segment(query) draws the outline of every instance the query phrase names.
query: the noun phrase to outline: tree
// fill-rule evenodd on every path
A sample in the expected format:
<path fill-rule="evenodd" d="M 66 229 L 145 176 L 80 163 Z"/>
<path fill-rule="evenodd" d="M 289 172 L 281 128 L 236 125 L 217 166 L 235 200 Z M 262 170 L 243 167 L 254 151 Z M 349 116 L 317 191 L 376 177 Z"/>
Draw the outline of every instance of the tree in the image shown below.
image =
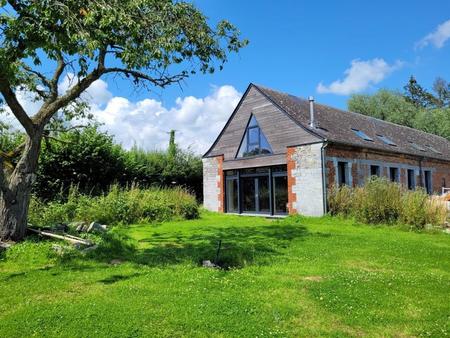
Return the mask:
<path fill-rule="evenodd" d="M 42 139 L 53 135 L 52 126 L 60 126 L 78 114 L 85 111 L 80 95 L 98 79 L 109 74 L 130 79 L 135 86 L 163 88 L 174 83 L 179 83 L 195 72 L 212 73 L 218 64 L 220 70 L 227 59 L 227 53 L 236 52 L 246 44 L 235 27 L 227 21 L 220 21 L 216 27 L 210 27 L 205 16 L 190 3 L 167 0 L 58 0 L 52 1 L 0 0 L 0 40 L 0 88 L 1 98 L 26 132 L 25 141 L 20 147 L 17 163 L 9 175 L 4 169 L 4 159 L 0 158 L 0 239 L 21 240 L 25 235 L 31 186 L 35 178 Z M 25 90 L 33 94 L 34 98 L 42 103 L 37 113 L 31 117 L 18 100 L 17 90 Z M 62 79 L 71 72 L 73 83 L 64 93 L 60 90 L 59 85 Z"/>
<path fill-rule="evenodd" d="M 382 89 L 372 95 L 358 94 L 352 95 L 348 101 L 348 106 L 349 110 L 362 114 L 374 117 L 391 122 L 412 127 L 414 127 L 414 120 L 419 110 L 416 106 L 406 100 L 400 93 L 384 89 Z"/>
<path fill-rule="evenodd" d="M 438 106 L 438 100 L 430 93 L 421 86 L 417 81 L 414 76 L 411 76 L 408 82 L 404 87 L 405 91 L 404 96 L 407 101 L 413 104 L 417 107 L 424 108 L 432 108 Z"/>
<path fill-rule="evenodd" d="M 438 108 L 443 108 L 445 107 L 450 108 L 450 83 L 443 79 L 439 77 L 438 77 L 433 84 L 433 90 L 436 94 L 436 99 L 438 106 Z"/>
<path fill-rule="evenodd" d="M 351 96 L 348 101 L 348 106 L 349 110 L 366 115 L 375 117 L 380 119 L 421 130 L 441 136 L 450 140 L 450 84 L 441 78 L 437 78 L 433 86 L 434 95 L 426 90 L 418 84 L 414 77 L 411 76 L 403 94 L 395 91 L 382 89 L 372 95 L 360 94 L 356 94 Z"/>

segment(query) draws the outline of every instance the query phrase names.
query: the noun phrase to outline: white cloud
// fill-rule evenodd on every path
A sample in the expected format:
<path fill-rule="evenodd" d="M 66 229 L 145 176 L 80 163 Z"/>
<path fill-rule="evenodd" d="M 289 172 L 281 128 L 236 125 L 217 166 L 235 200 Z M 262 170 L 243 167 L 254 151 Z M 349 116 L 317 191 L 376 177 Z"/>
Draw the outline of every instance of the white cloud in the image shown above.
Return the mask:
<path fill-rule="evenodd" d="M 116 142 L 120 143 L 126 148 L 130 148 L 134 145 L 150 150 L 155 149 L 167 149 L 169 138 L 168 132 L 172 129 L 176 130 L 176 142 L 183 148 L 190 148 L 197 153 L 202 153 L 206 151 L 215 139 L 223 127 L 242 96 L 233 86 L 227 85 L 218 87 L 213 86 L 209 95 L 202 98 L 191 96 L 177 98 L 173 107 L 165 107 L 161 101 L 149 98 L 134 102 L 124 97 L 115 96 L 109 91 L 107 82 L 100 80 L 96 80 L 81 97 L 90 103 L 91 110 L 96 120 L 102 123 L 101 129 L 115 136 Z M 18 99 L 30 115 L 36 112 L 41 103 L 33 101 L 30 95 L 25 92 L 18 92 Z M 59 87 L 61 94 L 73 85 L 70 75 L 60 83 Z M 9 120 L 15 127 L 21 128 L 13 116 L 9 116 Z"/>
<path fill-rule="evenodd" d="M 448 20 L 438 26 L 435 31 L 429 34 L 422 39 L 418 42 L 417 42 L 415 47 L 418 48 L 423 48 L 430 44 L 434 45 L 437 48 L 442 48 L 447 40 L 450 39 L 450 20 Z"/>
<path fill-rule="evenodd" d="M 130 148 L 135 144 L 146 149 L 163 149 L 167 148 L 169 138 L 168 133 L 171 129 L 176 130 L 176 141 L 183 148 L 189 148 L 198 153 L 205 152 L 217 136 L 240 99 L 241 95 L 234 87 L 227 85 L 219 87 L 213 87 L 211 93 L 202 99 L 192 96 L 181 97 L 177 98 L 174 107 L 165 107 L 159 100 L 149 99 L 133 102 L 123 97 L 110 97 L 107 101 L 99 100 L 100 104 L 91 101 L 91 110 L 98 121 L 104 124 L 102 128 L 115 136 L 116 141 L 120 143 L 126 148 Z M 107 98 L 109 91 L 103 84 L 95 86 L 95 94 L 91 91 L 91 96 Z"/>
<path fill-rule="evenodd" d="M 358 59 L 352 60 L 350 68 L 346 69 L 344 73 L 346 78 L 334 81 L 329 85 L 324 85 L 321 81 L 316 88 L 319 93 L 329 93 L 341 95 L 347 95 L 365 90 L 372 85 L 380 82 L 385 78 L 393 71 L 401 67 L 403 62 L 397 61 L 394 65 L 390 65 L 383 59 L 375 58 L 371 60 L 363 61 Z"/>

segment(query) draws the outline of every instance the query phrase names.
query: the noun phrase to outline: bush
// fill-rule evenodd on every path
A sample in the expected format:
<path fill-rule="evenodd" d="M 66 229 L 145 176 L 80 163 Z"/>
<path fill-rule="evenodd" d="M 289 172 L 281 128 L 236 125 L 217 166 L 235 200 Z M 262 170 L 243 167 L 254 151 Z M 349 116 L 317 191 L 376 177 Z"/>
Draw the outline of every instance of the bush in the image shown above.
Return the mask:
<path fill-rule="evenodd" d="M 191 219 L 199 217 L 199 207 L 194 196 L 180 188 L 158 188 L 142 189 L 136 186 L 126 189 L 113 185 L 107 194 L 96 197 L 92 197 L 78 193 L 77 189 L 72 188 L 66 201 L 62 202 L 55 201 L 44 203 L 33 197 L 30 206 L 29 219 L 31 224 L 48 226 L 75 221 L 84 221 L 89 222 L 94 221 L 106 224 L 128 224 L 142 222 L 167 221 L 174 219 Z"/>
<path fill-rule="evenodd" d="M 343 186 L 338 188 L 332 187 L 328 193 L 328 204 L 329 212 L 333 215 L 340 215 L 348 217 L 355 217 L 358 221 L 371 224 L 377 224 L 384 223 L 391 224 L 398 223 L 407 224 L 419 229 L 423 228 L 426 224 L 437 225 L 442 225 L 446 221 L 447 215 L 446 206 L 443 201 L 438 198 L 428 196 L 423 189 L 412 191 L 405 190 L 401 185 L 391 182 L 384 178 L 376 178 L 374 177 L 366 182 L 366 184 L 362 187 L 351 188 L 347 186 Z"/>
<path fill-rule="evenodd" d="M 107 192 L 111 184 L 119 184 L 122 188 L 135 184 L 141 187 L 172 187 L 177 186 L 184 187 L 195 193 L 197 198 L 201 201 L 202 191 L 202 163 L 200 157 L 187 150 L 180 149 L 174 144 L 171 151 L 146 151 L 135 147 L 130 150 L 126 150 L 114 142 L 113 136 L 100 132 L 95 126 L 88 128 L 61 133 L 58 137 L 62 142 L 50 140 L 43 144 L 36 181 L 33 187 L 33 193 L 40 199 L 44 201 L 52 201 L 59 198 L 67 199 L 70 187 L 76 185 L 81 193 L 93 196 L 98 196 Z M 0 145 L 18 142 L 11 136 L 4 140 L 0 136 Z M 9 149 L 12 145 L 5 148 Z"/>
<path fill-rule="evenodd" d="M 352 211 L 353 195 L 353 190 L 348 186 L 345 185 L 340 187 L 333 186 L 329 189 L 328 194 L 328 204 L 329 212 L 333 215 L 349 216 Z"/>
<path fill-rule="evenodd" d="M 383 223 L 395 223 L 398 219 L 401 209 L 401 187 L 397 184 L 389 182 L 385 179 L 371 178 L 373 179 L 368 180 L 365 186 L 354 189 L 353 196 L 353 213 L 357 220 L 366 223 L 374 224 Z"/>

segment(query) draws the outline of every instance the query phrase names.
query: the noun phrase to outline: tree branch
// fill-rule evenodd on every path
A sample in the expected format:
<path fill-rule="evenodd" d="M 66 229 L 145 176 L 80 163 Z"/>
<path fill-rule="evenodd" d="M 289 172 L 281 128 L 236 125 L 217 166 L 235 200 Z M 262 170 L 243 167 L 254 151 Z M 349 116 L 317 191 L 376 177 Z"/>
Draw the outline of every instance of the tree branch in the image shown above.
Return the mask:
<path fill-rule="evenodd" d="M 124 69 L 122 68 L 113 67 L 111 68 L 105 68 L 103 73 L 122 73 L 128 76 L 131 76 L 135 78 L 135 80 L 144 80 L 162 88 L 166 86 L 171 84 L 179 82 L 188 76 L 185 74 L 179 74 L 172 76 L 163 76 L 159 78 L 154 78 L 142 72 L 133 70 Z"/>
<path fill-rule="evenodd" d="M 24 64 L 22 66 L 26 71 L 31 73 L 38 77 L 44 86 L 45 86 L 50 89 L 51 87 L 50 81 L 41 73 L 30 68 L 28 65 Z"/>
<path fill-rule="evenodd" d="M 24 128 L 26 132 L 29 136 L 33 135 L 35 131 L 34 126 L 32 121 L 23 108 L 19 102 L 15 94 L 9 85 L 5 78 L 0 81 L 0 91 L 13 114 L 21 124 Z"/>
<path fill-rule="evenodd" d="M 53 99 L 56 99 L 58 95 L 58 83 L 61 76 L 66 66 L 63 56 L 61 52 L 58 52 L 57 61 L 57 66 L 53 76 L 50 82 L 50 87 L 51 95 Z"/>
<path fill-rule="evenodd" d="M 41 126 L 45 126 L 54 114 L 60 109 L 64 107 L 74 100 L 78 98 L 81 94 L 84 91 L 95 81 L 99 79 L 103 72 L 97 69 L 96 69 L 81 80 L 63 95 L 56 99 L 52 102 L 44 104 L 36 115 L 33 119 L 35 123 Z"/>

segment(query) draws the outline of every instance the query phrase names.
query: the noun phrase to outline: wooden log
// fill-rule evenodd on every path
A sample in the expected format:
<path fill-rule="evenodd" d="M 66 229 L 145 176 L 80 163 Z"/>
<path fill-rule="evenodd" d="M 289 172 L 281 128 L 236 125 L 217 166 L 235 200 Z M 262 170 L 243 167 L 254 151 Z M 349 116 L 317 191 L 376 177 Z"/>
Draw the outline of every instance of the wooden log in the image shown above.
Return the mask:
<path fill-rule="evenodd" d="M 88 240 L 65 234 L 61 235 L 46 231 L 43 231 L 38 229 L 28 228 L 28 230 L 29 230 L 40 235 L 52 238 L 64 240 L 69 242 L 73 244 L 80 244 L 88 246 L 92 246 L 92 242 Z"/>
<path fill-rule="evenodd" d="M 10 246 L 11 248 L 11 244 L 0 241 L 0 251 L 8 249 Z"/>

